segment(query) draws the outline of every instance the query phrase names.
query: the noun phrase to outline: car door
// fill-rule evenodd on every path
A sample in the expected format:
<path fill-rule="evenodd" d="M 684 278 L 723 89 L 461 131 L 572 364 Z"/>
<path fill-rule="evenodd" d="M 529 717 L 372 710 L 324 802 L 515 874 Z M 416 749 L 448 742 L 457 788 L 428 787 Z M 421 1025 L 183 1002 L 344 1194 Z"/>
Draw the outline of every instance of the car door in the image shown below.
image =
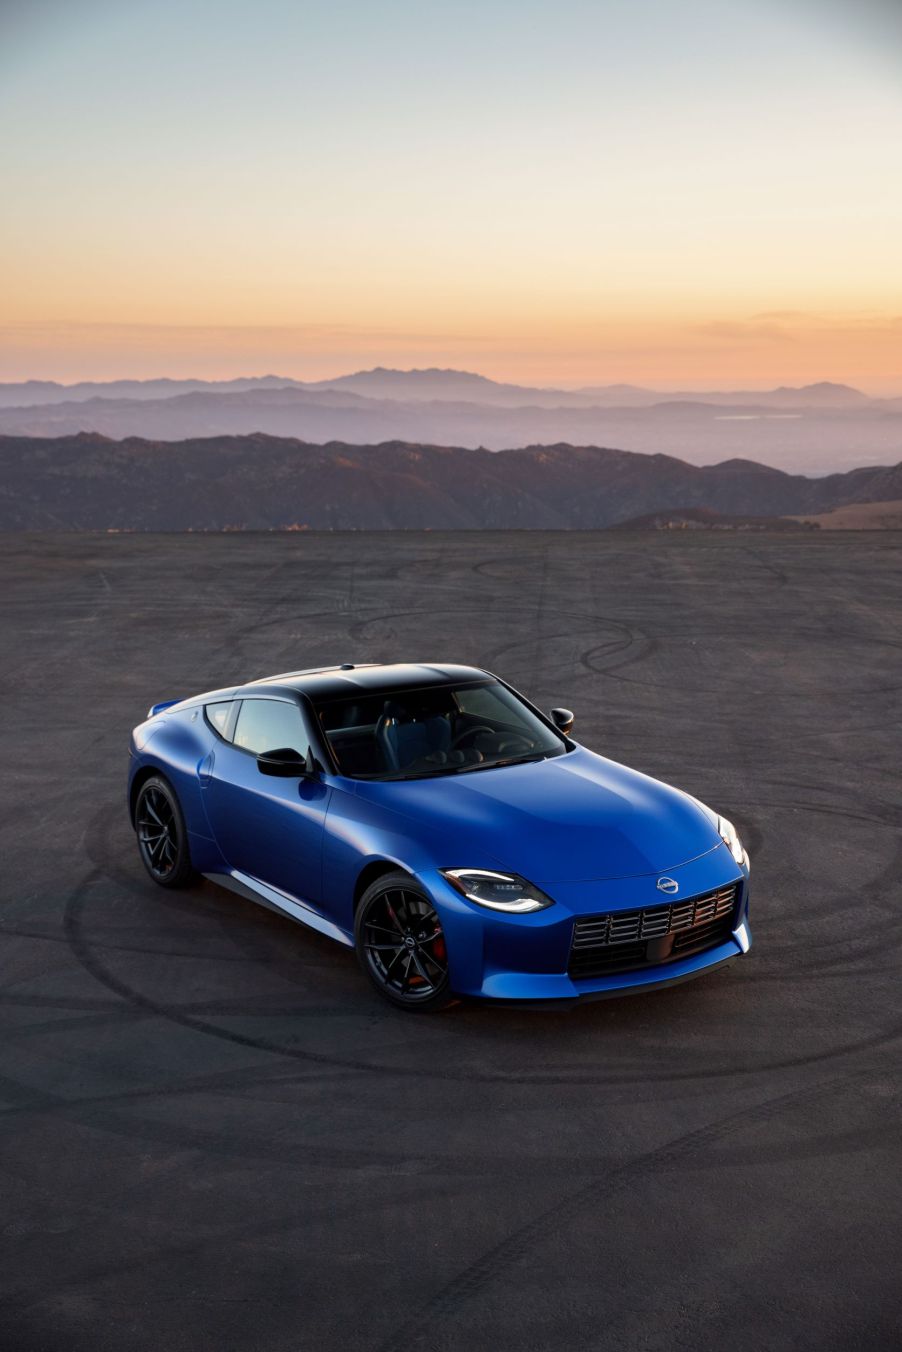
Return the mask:
<path fill-rule="evenodd" d="M 322 897 L 322 865 L 324 825 L 331 789 L 319 777 L 277 778 L 261 774 L 255 758 L 261 753 L 289 747 L 305 756 L 312 742 L 305 714 L 299 702 L 287 697 L 254 697 L 242 699 L 236 718 L 229 719 L 228 735 L 219 734 L 210 760 L 204 764 L 201 776 L 208 818 L 219 848 L 231 867 L 319 908 Z"/>

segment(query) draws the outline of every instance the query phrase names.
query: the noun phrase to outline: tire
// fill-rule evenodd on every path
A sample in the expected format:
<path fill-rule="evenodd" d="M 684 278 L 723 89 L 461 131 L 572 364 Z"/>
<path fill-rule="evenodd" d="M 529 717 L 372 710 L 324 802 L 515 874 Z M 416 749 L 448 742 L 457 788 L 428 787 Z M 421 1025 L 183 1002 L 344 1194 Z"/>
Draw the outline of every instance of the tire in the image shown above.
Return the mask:
<path fill-rule="evenodd" d="M 396 1007 L 413 1012 L 435 1011 L 448 1005 L 453 998 L 449 983 L 447 950 L 440 920 L 427 893 L 410 875 L 399 871 L 381 877 L 367 889 L 360 901 L 355 918 L 355 944 L 358 961 L 362 969 L 382 996 Z"/>
<path fill-rule="evenodd" d="M 135 811 L 135 827 L 141 859 L 150 877 L 157 885 L 170 889 L 185 887 L 195 880 L 196 874 L 192 866 L 184 817 L 175 791 L 162 776 L 154 775 L 143 783 L 138 795 Z"/>

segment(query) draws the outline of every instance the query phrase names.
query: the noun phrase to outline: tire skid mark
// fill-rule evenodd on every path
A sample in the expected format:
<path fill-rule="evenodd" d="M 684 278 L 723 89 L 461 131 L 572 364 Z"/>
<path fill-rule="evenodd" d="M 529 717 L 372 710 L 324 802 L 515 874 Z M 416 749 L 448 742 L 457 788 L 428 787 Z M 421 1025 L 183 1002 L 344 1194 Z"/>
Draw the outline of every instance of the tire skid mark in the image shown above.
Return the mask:
<path fill-rule="evenodd" d="M 0 1076 L 0 1094 L 17 1100 L 16 1106 L 0 1111 L 0 1121 L 12 1117 L 37 1115 L 61 1118 L 129 1140 L 139 1139 L 171 1147 L 194 1150 L 224 1158 L 264 1159 L 306 1170 L 312 1161 L 332 1169 L 364 1171 L 379 1169 L 394 1174 L 422 1177 L 449 1175 L 460 1177 L 508 1176 L 520 1180 L 526 1167 L 572 1179 L 575 1165 L 571 1154 L 563 1153 L 517 1157 L 479 1153 L 400 1150 L 397 1146 L 361 1149 L 359 1145 L 340 1147 L 313 1141 L 274 1141 L 267 1127 L 237 1134 L 233 1125 L 220 1135 L 192 1121 L 171 1122 L 163 1118 L 138 1117 L 115 1109 L 128 1109 L 140 1103 L 201 1096 L 240 1098 L 243 1103 L 273 1102 L 271 1096 L 241 1092 L 255 1087 L 280 1089 L 322 1080 L 319 1072 L 277 1078 L 263 1073 L 244 1072 L 209 1083 L 181 1083 L 67 1099 L 36 1090 Z M 576 1171 L 603 1169 L 617 1163 L 618 1156 L 599 1154 L 582 1159 Z M 325 1078 L 330 1085 L 346 1076 L 337 1074 Z"/>
<path fill-rule="evenodd" d="M 94 948 L 108 952 L 127 953 L 141 956 L 178 958 L 222 962 L 250 962 L 251 958 L 233 954 L 223 953 L 216 954 L 192 949 L 179 950 L 109 942 L 95 937 L 92 941 Z M 67 937 L 63 934 L 0 926 L 0 935 L 56 944 L 68 945 Z M 7 988 L 0 987 L 0 995 Z"/>
<path fill-rule="evenodd" d="M 831 940 L 823 926 L 818 931 L 820 938 L 808 936 L 806 951 L 821 953 L 832 948 L 836 950 L 836 958 L 825 957 L 819 961 L 804 960 L 802 968 L 793 973 L 792 982 L 816 982 L 847 969 L 850 963 L 866 960 L 870 955 L 884 951 L 898 925 L 884 925 L 871 936 L 858 934 L 858 942 L 852 952 L 847 936 Z M 254 943 L 258 937 L 268 939 L 273 932 L 273 918 L 253 907 L 247 907 L 247 916 L 238 912 L 223 914 L 217 900 L 211 900 L 205 910 L 213 912 L 230 939 L 239 946 L 247 961 L 269 961 L 263 944 Z M 104 873 L 117 881 L 127 877 L 132 893 L 143 900 L 147 894 L 146 883 L 120 864 L 112 848 L 110 833 L 115 827 L 115 806 L 111 803 L 100 806 L 87 833 L 91 854 Z M 778 801 L 770 799 L 750 804 L 784 811 L 791 807 L 822 812 L 870 824 L 887 816 L 886 825 L 895 824 L 889 804 L 867 804 L 863 810 L 838 808 L 797 800 Z M 278 1016 L 280 1011 L 258 1003 L 253 1007 L 229 1005 L 223 1001 L 210 1000 L 177 1005 L 184 1014 L 235 1017 Z M 318 1004 L 313 1008 L 291 1010 L 300 1017 L 344 1017 L 348 1011 L 341 1005 L 324 1006 Z M 855 896 L 843 896 L 834 904 L 820 903 L 820 915 L 841 914 L 855 904 Z M 295 977 L 291 958 L 285 958 L 284 968 L 276 974 L 303 989 L 309 988 L 303 976 Z M 764 971 L 757 974 L 759 979 L 771 985 L 786 985 L 787 978 L 778 973 Z M 186 912 L 185 904 L 163 896 L 161 904 L 169 904 L 176 917 L 183 918 Z M 881 879 L 874 880 L 873 891 L 892 883 L 893 866 L 890 862 Z M 820 786 L 777 781 L 778 787 L 814 790 Z M 557 1077 L 555 1083 L 586 1083 L 586 1076 Z M 296 967 L 300 973 L 309 973 L 313 964 L 307 959 Z M 276 1051 L 283 1049 L 285 1044 L 270 1040 L 265 1049 Z M 795 946 L 795 942 L 767 950 L 776 953 Z M 371 1062 L 350 1063 L 376 1070 Z M 710 1069 L 697 1074 L 712 1077 L 715 1072 Z M 534 1076 L 524 1077 L 524 1083 L 536 1082 Z M 624 1083 L 634 1082 L 634 1077 L 625 1077 Z M 92 947 L 95 951 L 100 945 L 92 939 Z M 154 950 L 161 956 L 167 956 L 164 950 Z M 332 966 L 328 960 L 320 966 Z"/>
<path fill-rule="evenodd" d="M 135 1134 L 133 1118 L 124 1118 L 121 1126 L 112 1126 L 107 1118 L 97 1119 L 90 1110 L 150 1100 L 220 1093 L 254 1087 L 258 1085 L 280 1087 L 304 1084 L 322 1079 L 321 1072 L 295 1068 L 288 1071 L 272 1067 L 257 1071 L 248 1066 L 240 1069 L 208 1072 L 182 1080 L 141 1087 L 68 1097 L 22 1083 L 0 1074 L 0 1092 L 17 1100 L 17 1106 L 0 1111 L 0 1118 L 21 1114 L 39 1113 L 43 1115 L 69 1116 L 87 1125 L 99 1126 L 132 1138 Z M 167 1122 L 162 1122 L 163 1136 L 158 1138 L 169 1143 L 186 1142 L 184 1122 L 170 1129 L 174 1134 L 170 1136 Z M 199 1144 L 209 1149 L 216 1149 L 216 1141 L 221 1139 L 201 1130 Z M 347 1076 L 342 1072 L 326 1078 L 330 1082 Z M 217 1153 L 231 1153 L 221 1147 Z M 230 1130 L 229 1141 L 235 1139 Z"/>
<path fill-rule="evenodd" d="M 659 680 L 620 674 L 621 665 L 608 668 L 594 665 L 589 661 L 585 664 L 602 676 L 610 676 L 625 683 L 656 689 L 666 689 L 670 694 L 688 698 L 702 694 L 724 696 L 724 684 L 704 685 L 693 681 L 681 682 L 673 677 L 664 675 Z M 877 686 L 834 689 L 824 689 L 818 692 L 818 698 L 822 700 L 830 699 L 847 702 L 851 700 L 872 699 L 876 696 L 902 692 L 902 682 Z M 813 698 L 811 690 L 794 690 L 782 684 L 767 688 L 756 685 L 750 694 L 772 701 L 777 698 L 786 703 L 802 701 L 809 707 Z"/>
<path fill-rule="evenodd" d="M 788 582 L 788 575 L 778 565 L 773 564 L 762 556 L 761 552 L 750 547 L 746 546 L 742 551 L 756 562 L 760 568 L 773 576 L 776 580 L 779 586 L 786 586 Z"/>
<path fill-rule="evenodd" d="M 829 940 L 815 946 L 820 950 L 828 946 L 835 947 L 839 950 L 835 959 L 812 963 L 806 960 L 803 970 L 795 970 L 793 982 L 808 981 L 815 983 L 831 976 L 837 968 L 842 972 L 851 961 L 864 960 L 870 953 L 882 951 L 888 941 L 885 927 L 866 944 L 860 944 L 852 954 L 846 941 L 838 940 L 831 944 Z M 245 942 L 245 929 L 242 925 L 240 934 L 234 927 L 238 916 L 218 916 L 230 937 L 246 952 L 251 952 L 259 960 L 263 952 L 263 945 L 257 945 L 252 941 L 259 936 L 268 936 L 272 929 L 272 919 L 261 912 L 251 917 L 252 927 L 247 932 L 249 941 Z M 178 1005 L 186 1013 L 234 1016 L 244 1014 L 250 1016 L 273 1013 L 270 1006 L 262 1008 L 258 1005 L 251 1009 L 234 1007 L 224 1008 L 221 1000 Z M 341 1017 L 347 1012 L 343 1007 L 330 1007 L 326 1010 L 312 1011 L 308 1005 L 305 1010 L 292 1009 L 299 1017 L 315 1012 L 331 1014 Z M 773 985 L 787 984 L 787 978 L 778 973 L 761 972 L 759 978 Z M 108 836 L 101 830 L 97 855 L 106 854 L 109 848 Z M 850 816 L 857 816 L 869 825 L 873 819 L 873 814 L 848 812 Z M 585 1077 L 576 1075 L 555 1082 L 586 1083 Z M 828 910 L 842 912 L 848 908 L 844 899 L 836 906 Z M 98 816 L 101 820 L 99 824 L 103 826 L 107 813 L 102 809 Z M 146 886 L 134 889 L 143 898 L 146 894 Z M 184 916 L 184 907 L 179 905 L 174 908 L 179 916 Z M 892 875 L 892 865 L 887 865 L 886 878 Z M 309 972 L 311 964 L 305 961 L 302 970 Z M 306 982 L 296 981 L 292 975 L 292 982 L 304 987 Z M 629 1083 L 635 1082 L 631 1076 L 621 1082 Z M 534 1076 L 525 1077 L 526 1082 L 534 1082 Z M 766 806 L 774 806 L 769 799 Z M 874 885 L 881 886 L 879 878 Z M 714 1073 L 706 1070 L 706 1076 Z M 604 1083 L 612 1083 L 609 1077 Z M 787 946 L 780 945 L 781 951 Z"/>
<path fill-rule="evenodd" d="M 471 1262 L 439 1290 L 393 1333 L 378 1343 L 375 1352 L 408 1352 L 424 1338 L 432 1337 L 431 1329 L 443 1326 L 465 1305 L 509 1268 L 547 1245 L 551 1234 L 565 1230 L 584 1214 L 597 1211 L 600 1202 L 612 1199 L 645 1175 L 684 1165 L 709 1146 L 748 1127 L 766 1122 L 787 1108 L 815 1103 L 819 1098 L 855 1083 L 864 1083 L 874 1072 L 863 1070 L 777 1095 L 750 1107 L 737 1110 L 716 1121 L 675 1138 L 606 1175 L 599 1175 L 535 1216 Z"/>
<path fill-rule="evenodd" d="M 808 1054 L 759 1062 L 749 1065 L 662 1071 L 644 1068 L 631 1073 L 622 1072 L 603 1074 L 579 1069 L 566 1075 L 538 1070 L 525 1076 L 439 1067 L 435 1061 L 427 1067 L 381 1063 L 289 1045 L 277 1039 L 248 1033 L 213 1023 L 179 1005 L 157 1000 L 141 993 L 110 970 L 100 961 L 83 929 L 83 913 L 88 891 L 101 875 L 93 869 L 74 890 L 66 907 L 64 922 L 72 953 L 81 966 L 98 982 L 137 1007 L 205 1035 L 248 1048 L 317 1065 L 405 1079 L 427 1079 L 456 1083 L 515 1085 L 598 1085 L 602 1086 L 734 1079 L 767 1071 L 802 1068 L 881 1047 L 893 1041 L 902 1030 L 902 1022 L 864 1038 Z M 450 1010 L 442 1018 L 453 1019 L 456 1011 Z"/>
<path fill-rule="evenodd" d="M 521 1182 L 530 1170 L 538 1181 L 550 1176 L 573 1180 L 574 1174 L 592 1176 L 584 1185 L 595 1189 L 597 1177 L 608 1178 L 633 1169 L 638 1161 L 623 1158 L 622 1154 L 602 1152 L 575 1158 L 570 1150 L 522 1155 L 436 1151 L 432 1145 L 417 1152 L 392 1146 L 361 1149 L 358 1145 L 336 1146 L 316 1140 L 275 1140 L 268 1126 L 237 1133 L 232 1119 L 222 1134 L 200 1125 L 192 1118 L 175 1122 L 165 1118 L 136 1116 L 132 1110 L 136 1105 L 203 1096 L 285 1106 L 285 1100 L 267 1093 L 324 1081 L 320 1071 L 293 1070 L 289 1073 L 245 1067 L 157 1085 L 68 1098 L 0 1076 L 0 1094 L 16 1102 L 0 1112 L 0 1120 L 27 1116 L 59 1117 L 93 1131 L 229 1159 L 265 1159 L 305 1170 L 312 1162 L 327 1168 L 370 1172 L 376 1170 L 404 1177 L 513 1178 Z M 863 1153 L 898 1138 L 895 1108 L 890 1104 L 891 1119 L 885 1125 L 807 1136 L 801 1141 L 779 1140 L 769 1145 L 761 1157 L 772 1163 L 816 1159 L 838 1154 Z M 701 1160 L 679 1159 L 680 1167 L 704 1169 L 739 1166 L 748 1161 L 745 1150 L 706 1150 Z M 827 1082 L 827 1088 L 858 1078 L 865 1080 L 880 1074 L 871 1066 Z M 348 1077 L 341 1072 L 325 1078 L 329 1085 Z M 709 1133 L 710 1123 L 691 1132 Z M 806 1091 L 792 1090 L 789 1098 Z M 656 1157 L 660 1147 L 648 1153 Z"/>
<path fill-rule="evenodd" d="M 181 1257 L 187 1258 L 204 1248 L 225 1245 L 241 1246 L 255 1240 L 272 1239 L 301 1228 L 306 1221 L 293 1210 L 289 1216 L 264 1223 L 220 1226 L 215 1234 L 201 1235 L 186 1241 L 154 1247 L 151 1253 L 142 1253 L 130 1258 L 113 1262 L 96 1263 L 65 1280 L 54 1281 L 53 1296 L 56 1301 L 63 1292 L 76 1291 L 88 1284 L 102 1282 Z M 47 1292 L 21 1288 L 2 1297 L 7 1310 L 26 1311 L 47 1301 Z M 387 1208 L 410 1206 L 410 1199 L 394 1179 L 394 1187 L 397 1194 L 380 1199 L 380 1205 Z M 330 1218 L 340 1217 L 342 1209 L 331 1203 L 329 1211 Z M 40 1344 L 41 1352 L 49 1352 L 43 1339 Z M 351 1203 L 350 1209 L 352 1216 L 357 1203 Z"/>
<path fill-rule="evenodd" d="M 22 1042 L 33 1037 L 40 1037 L 48 1033 L 55 1035 L 73 1030 L 86 1029 L 100 1029 L 118 1026 L 123 1019 L 129 1022 L 137 1022 L 149 1016 L 134 1008 L 123 1010 L 121 1004 L 115 1004 L 105 1011 L 86 1012 L 19 1026 L 6 1032 L 4 1041 L 10 1046 L 16 1047 Z"/>
<path fill-rule="evenodd" d="M 356 640 L 367 640 L 374 635 L 369 632 L 381 624 L 391 627 L 408 622 L 415 625 L 434 615 L 434 610 L 425 602 L 422 608 L 381 612 L 362 617 L 348 627 L 349 638 Z M 555 607 L 554 613 L 555 619 L 567 620 L 588 628 L 609 624 L 619 632 L 626 627 L 619 621 L 609 621 L 604 617 L 589 612 L 567 610 Z M 488 600 L 495 599 L 475 597 L 467 601 L 443 608 L 442 615 L 458 618 L 468 616 L 484 622 Z M 506 600 L 501 603 L 505 615 L 522 614 L 525 622 L 532 625 L 536 617 L 536 606 L 524 600 L 512 602 Z M 541 634 L 543 640 L 548 636 Z"/>
<path fill-rule="evenodd" d="M 604 645 L 596 645 L 580 653 L 577 660 L 582 667 L 592 676 L 600 675 L 604 677 L 614 674 L 625 668 L 645 661 L 659 651 L 661 646 L 660 640 L 643 634 L 638 630 L 624 631 L 629 634 L 629 640 L 624 642 L 623 650 L 628 650 L 634 642 L 638 647 L 639 651 L 621 661 L 600 666 L 596 660 L 596 656 L 603 657 L 608 650 Z"/>

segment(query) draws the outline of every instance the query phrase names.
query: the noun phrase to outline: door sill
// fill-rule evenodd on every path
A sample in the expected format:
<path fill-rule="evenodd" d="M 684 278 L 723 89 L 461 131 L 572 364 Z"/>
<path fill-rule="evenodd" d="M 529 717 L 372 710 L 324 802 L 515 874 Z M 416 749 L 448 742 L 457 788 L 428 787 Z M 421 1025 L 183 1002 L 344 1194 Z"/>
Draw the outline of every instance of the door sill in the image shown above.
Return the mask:
<path fill-rule="evenodd" d="M 289 917 L 349 947 L 353 947 L 353 938 L 338 926 L 324 917 L 305 902 L 238 870 L 230 870 L 226 872 L 209 872 L 202 875 L 210 881 L 278 913 Z"/>

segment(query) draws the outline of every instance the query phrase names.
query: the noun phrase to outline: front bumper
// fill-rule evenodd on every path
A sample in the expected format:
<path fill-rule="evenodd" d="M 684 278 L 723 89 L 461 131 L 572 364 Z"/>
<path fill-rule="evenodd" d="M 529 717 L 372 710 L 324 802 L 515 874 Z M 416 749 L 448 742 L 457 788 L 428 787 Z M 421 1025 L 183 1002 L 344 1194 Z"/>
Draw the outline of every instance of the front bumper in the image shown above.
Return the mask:
<path fill-rule="evenodd" d="M 736 865 L 726 846 L 719 845 L 707 854 L 666 873 L 680 885 L 675 899 L 664 895 L 656 888 L 658 873 L 633 878 L 548 884 L 534 880 L 556 903 L 545 910 L 525 915 L 509 915 L 485 910 L 461 897 L 438 872 L 420 876 L 434 898 L 447 937 L 451 986 L 460 995 L 504 1001 L 534 1001 L 564 1004 L 653 989 L 681 982 L 733 961 L 749 950 L 751 937 L 748 920 L 748 872 Z M 568 971 L 575 922 L 589 916 L 620 913 L 666 906 L 669 901 L 683 901 L 734 883 L 738 886 L 735 907 L 724 933 L 705 950 L 587 978 L 576 978 Z"/>

